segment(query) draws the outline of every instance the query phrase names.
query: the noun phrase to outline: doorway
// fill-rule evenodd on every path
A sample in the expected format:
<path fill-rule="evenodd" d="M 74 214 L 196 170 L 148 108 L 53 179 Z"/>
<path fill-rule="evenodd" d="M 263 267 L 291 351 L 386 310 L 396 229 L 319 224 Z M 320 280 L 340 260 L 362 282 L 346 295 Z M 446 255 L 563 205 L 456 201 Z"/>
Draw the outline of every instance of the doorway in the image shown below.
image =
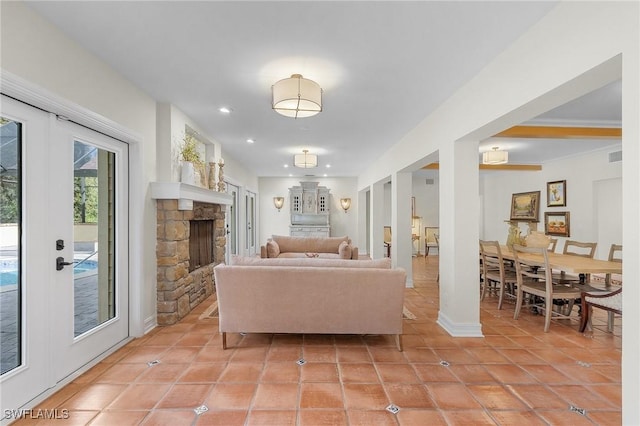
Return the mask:
<path fill-rule="evenodd" d="M 0 243 L 2 281 L 0 287 L 2 342 L 0 382 L 3 388 L 1 406 L 6 409 L 17 409 L 25 405 L 128 337 L 129 332 L 128 301 L 128 145 L 3 95 L 1 117 L 1 225 L 3 236 Z"/>

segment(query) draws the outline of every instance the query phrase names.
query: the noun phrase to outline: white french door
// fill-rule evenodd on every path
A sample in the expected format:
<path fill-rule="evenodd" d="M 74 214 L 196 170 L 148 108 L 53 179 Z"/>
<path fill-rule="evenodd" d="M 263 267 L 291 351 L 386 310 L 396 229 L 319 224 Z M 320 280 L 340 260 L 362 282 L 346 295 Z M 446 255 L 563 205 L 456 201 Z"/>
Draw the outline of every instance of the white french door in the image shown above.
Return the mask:
<path fill-rule="evenodd" d="M 249 257 L 256 255 L 256 241 L 257 237 L 256 230 L 256 194 L 250 191 L 247 191 L 245 197 L 246 217 L 246 246 Z"/>
<path fill-rule="evenodd" d="M 227 182 L 227 193 L 232 196 L 232 203 L 226 207 L 226 238 L 227 236 L 225 255 L 227 264 L 230 264 L 230 256 L 239 254 L 238 241 L 238 232 L 239 212 L 238 208 L 239 204 L 239 187 L 233 184 Z"/>
<path fill-rule="evenodd" d="M 1 403 L 4 417 L 10 416 L 9 411 L 23 406 L 128 337 L 128 246 L 127 242 L 128 178 L 128 157 L 126 144 L 9 98 L 2 95 L 2 150 L 0 160 L 4 191 L 2 195 L 2 228 L 14 229 L 14 233 L 0 242 L 3 279 L 0 296 L 3 306 L 0 324 L 3 330 L 2 341 Z M 5 329 L 12 331 L 11 338 L 4 334 Z"/>

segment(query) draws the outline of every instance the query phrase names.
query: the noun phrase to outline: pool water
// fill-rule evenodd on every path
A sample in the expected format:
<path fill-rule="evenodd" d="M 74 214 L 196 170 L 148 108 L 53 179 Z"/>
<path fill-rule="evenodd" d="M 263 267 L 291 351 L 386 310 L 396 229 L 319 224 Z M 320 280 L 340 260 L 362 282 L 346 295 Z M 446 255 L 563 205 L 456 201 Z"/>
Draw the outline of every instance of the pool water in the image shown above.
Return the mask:
<path fill-rule="evenodd" d="M 16 285 L 18 276 L 17 269 L 17 260 L 5 260 L 0 262 L 0 286 Z M 88 272 L 93 272 L 97 271 L 98 265 L 98 261 L 88 260 L 73 268 L 74 270 L 74 275 L 76 275 Z"/>

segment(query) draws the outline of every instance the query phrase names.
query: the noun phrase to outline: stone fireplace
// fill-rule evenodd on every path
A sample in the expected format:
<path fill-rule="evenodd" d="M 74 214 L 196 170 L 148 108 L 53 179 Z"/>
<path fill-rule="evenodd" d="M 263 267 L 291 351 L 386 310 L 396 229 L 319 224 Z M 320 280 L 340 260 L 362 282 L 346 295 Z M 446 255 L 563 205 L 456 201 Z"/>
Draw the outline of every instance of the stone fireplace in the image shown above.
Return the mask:
<path fill-rule="evenodd" d="M 226 240 L 225 227 L 225 212 L 224 205 L 205 202 L 193 201 L 192 210 L 182 209 L 178 199 L 157 199 L 157 321 L 160 326 L 174 324 L 184 317 L 200 303 L 214 292 L 215 288 L 213 269 L 215 265 L 224 261 Z M 190 269 L 191 255 L 196 250 L 202 251 L 202 259 L 213 257 L 213 262 L 203 261 L 203 265 L 194 269 L 194 264 Z M 191 242 L 191 229 L 197 229 L 200 240 Z M 193 226 L 191 222 L 204 222 L 195 224 L 204 226 Z M 204 221 L 210 221 L 206 226 Z"/>

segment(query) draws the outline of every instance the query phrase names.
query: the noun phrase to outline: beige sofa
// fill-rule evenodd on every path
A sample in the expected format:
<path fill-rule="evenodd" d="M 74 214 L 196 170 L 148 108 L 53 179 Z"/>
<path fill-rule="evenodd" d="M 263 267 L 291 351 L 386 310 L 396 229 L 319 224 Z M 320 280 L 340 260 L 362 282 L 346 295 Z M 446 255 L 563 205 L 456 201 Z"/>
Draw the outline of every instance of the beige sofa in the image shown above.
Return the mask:
<path fill-rule="evenodd" d="M 338 259 L 350 259 L 357 260 L 359 257 L 358 248 L 352 245 L 348 236 L 340 237 L 297 237 L 273 235 L 265 245 L 261 246 L 261 258 L 303 258 L 314 257 Z"/>
<path fill-rule="evenodd" d="M 406 273 L 402 268 L 391 269 L 388 260 L 364 260 L 356 262 L 338 259 L 272 259 L 246 258 L 242 260 L 236 259 L 233 265 L 219 264 L 214 269 L 219 315 L 219 329 L 222 335 L 223 348 L 227 348 L 226 333 L 292 333 L 331 334 L 395 334 L 398 350 L 402 351 L 402 318 Z"/>

